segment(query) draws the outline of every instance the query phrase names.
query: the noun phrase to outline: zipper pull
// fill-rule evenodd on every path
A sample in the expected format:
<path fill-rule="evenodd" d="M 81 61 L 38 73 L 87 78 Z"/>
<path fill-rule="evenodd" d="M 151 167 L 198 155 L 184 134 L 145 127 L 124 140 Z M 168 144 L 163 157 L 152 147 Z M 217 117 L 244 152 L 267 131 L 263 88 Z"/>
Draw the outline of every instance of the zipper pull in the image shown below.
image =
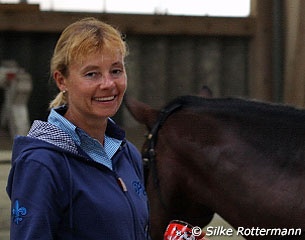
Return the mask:
<path fill-rule="evenodd" d="M 117 180 L 118 180 L 118 184 L 119 184 L 123 191 L 123 192 L 127 192 L 127 188 L 123 180 L 121 179 L 123 178 L 118 177 Z"/>

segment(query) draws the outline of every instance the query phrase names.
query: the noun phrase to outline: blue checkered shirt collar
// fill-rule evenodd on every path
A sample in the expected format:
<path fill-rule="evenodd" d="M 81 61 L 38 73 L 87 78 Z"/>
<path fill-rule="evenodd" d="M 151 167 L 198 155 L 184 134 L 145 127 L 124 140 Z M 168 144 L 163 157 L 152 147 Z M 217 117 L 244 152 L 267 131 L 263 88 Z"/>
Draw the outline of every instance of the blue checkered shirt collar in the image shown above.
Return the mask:
<path fill-rule="evenodd" d="M 48 118 L 48 122 L 56 126 L 68 134 L 78 146 L 80 146 L 93 160 L 102 164 L 112 169 L 112 163 L 111 159 L 120 147 L 124 137 L 125 137 L 124 132 L 120 129 L 116 127 L 114 122 L 110 119 L 109 119 L 105 136 L 104 143 L 104 147 L 100 142 L 95 139 L 91 137 L 84 131 L 76 126 L 59 113 L 64 109 L 65 111 L 67 107 L 61 107 L 56 109 L 52 109 L 50 113 Z M 112 133 L 112 135 L 118 137 L 118 138 L 108 136 L 108 133 Z"/>

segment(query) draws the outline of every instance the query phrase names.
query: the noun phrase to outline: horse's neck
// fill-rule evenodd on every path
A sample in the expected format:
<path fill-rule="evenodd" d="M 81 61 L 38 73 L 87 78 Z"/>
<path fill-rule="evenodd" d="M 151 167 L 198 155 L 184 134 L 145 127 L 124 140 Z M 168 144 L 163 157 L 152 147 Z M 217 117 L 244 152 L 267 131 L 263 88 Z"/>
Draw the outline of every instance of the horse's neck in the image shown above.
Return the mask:
<path fill-rule="evenodd" d="M 284 226 L 288 224 L 292 226 L 299 225 L 305 227 L 305 223 L 300 223 L 299 221 L 305 213 L 305 174 L 304 170 L 293 171 L 274 164 L 275 159 L 270 159 L 246 143 L 241 141 L 239 137 L 228 131 L 225 135 L 221 136 L 219 142 L 214 142 L 210 145 L 206 142 L 201 144 L 191 143 L 184 150 L 189 152 L 184 154 L 180 161 L 186 161 L 185 167 L 184 171 L 188 173 L 188 185 L 187 189 L 193 194 L 193 201 L 200 201 L 218 213 L 231 223 L 237 226 L 245 222 L 249 222 L 250 217 L 252 224 L 267 226 L 279 225 Z M 292 216 L 288 222 L 286 216 Z M 180 152 L 183 151 L 183 146 L 180 146 Z"/>

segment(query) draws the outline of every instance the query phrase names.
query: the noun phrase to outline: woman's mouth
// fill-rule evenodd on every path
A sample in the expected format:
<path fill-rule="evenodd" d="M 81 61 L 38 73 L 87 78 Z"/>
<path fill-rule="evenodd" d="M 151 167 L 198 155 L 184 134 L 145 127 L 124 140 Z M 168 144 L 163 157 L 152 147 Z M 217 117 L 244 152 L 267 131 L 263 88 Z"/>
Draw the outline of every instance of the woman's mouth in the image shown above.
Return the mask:
<path fill-rule="evenodd" d="M 116 96 L 114 94 L 113 96 L 105 97 L 96 97 L 92 99 L 99 102 L 106 102 L 114 100 Z"/>

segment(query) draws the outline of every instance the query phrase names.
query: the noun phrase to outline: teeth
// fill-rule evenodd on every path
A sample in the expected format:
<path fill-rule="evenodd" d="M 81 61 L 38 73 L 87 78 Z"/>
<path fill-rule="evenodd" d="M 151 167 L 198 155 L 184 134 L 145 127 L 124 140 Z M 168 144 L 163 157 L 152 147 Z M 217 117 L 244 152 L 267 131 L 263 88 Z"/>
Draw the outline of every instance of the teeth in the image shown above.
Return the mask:
<path fill-rule="evenodd" d="M 99 101 L 110 101 L 114 99 L 116 97 L 114 96 L 110 96 L 110 97 L 96 98 L 94 98 L 94 100 Z"/>

